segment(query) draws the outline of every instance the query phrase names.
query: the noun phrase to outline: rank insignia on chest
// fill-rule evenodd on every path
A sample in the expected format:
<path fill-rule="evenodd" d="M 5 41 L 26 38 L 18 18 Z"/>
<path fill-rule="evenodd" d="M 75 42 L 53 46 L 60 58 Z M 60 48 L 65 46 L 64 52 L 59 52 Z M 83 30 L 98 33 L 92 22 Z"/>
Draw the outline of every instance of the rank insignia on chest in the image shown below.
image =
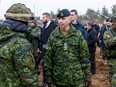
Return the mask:
<path fill-rule="evenodd" d="M 64 50 L 67 50 L 68 46 L 67 48 L 67 43 L 64 43 Z"/>

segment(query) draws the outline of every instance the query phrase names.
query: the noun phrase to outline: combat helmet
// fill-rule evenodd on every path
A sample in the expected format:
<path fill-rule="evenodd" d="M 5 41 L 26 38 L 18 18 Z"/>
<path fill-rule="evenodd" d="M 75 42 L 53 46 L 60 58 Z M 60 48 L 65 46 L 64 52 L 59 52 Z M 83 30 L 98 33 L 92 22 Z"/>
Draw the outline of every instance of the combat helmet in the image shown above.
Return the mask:
<path fill-rule="evenodd" d="M 116 21 L 116 13 L 114 13 L 111 17 L 112 22 L 113 21 Z"/>
<path fill-rule="evenodd" d="M 18 3 L 16 4 L 14 4 L 6 11 L 5 18 L 8 18 L 21 21 L 26 22 L 27 22 L 34 17 L 34 15 L 29 8 L 27 8 L 24 4 Z"/>

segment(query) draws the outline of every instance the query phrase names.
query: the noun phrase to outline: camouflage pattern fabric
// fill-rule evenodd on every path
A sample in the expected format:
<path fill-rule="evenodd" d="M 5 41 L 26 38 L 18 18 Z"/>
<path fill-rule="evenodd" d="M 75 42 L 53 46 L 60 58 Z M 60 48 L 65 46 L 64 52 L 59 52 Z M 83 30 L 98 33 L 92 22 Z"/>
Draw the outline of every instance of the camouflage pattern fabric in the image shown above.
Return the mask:
<path fill-rule="evenodd" d="M 40 41 L 41 32 L 41 28 L 39 27 L 32 27 L 30 30 L 31 34 L 35 37 L 39 38 Z"/>
<path fill-rule="evenodd" d="M 110 75 L 111 87 L 116 87 L 116 59 L 112 59 L 112 57 L 109 62 L 110 70 Z"/>
<path fill-rule="evenodd" d="M 111 17 L 111 21 L 115 21 L 114 20 L 116 21 L 116 13 L 114 13 Z"/>
<path fill-rule="evenodd" d="M 106 59 L 107 58 L 109 58 L 109 62 L 108 60 L 109 63 L 110 69 L 110 77 L 111 83 L 111 87 L 116 87 L 116 30 L 115 29 L 111 29 L 111 30 L 106 31 L 104 35 L 104 40 L 106 47 L 104 51 Z"/>
<path fill-rule="evenodd" d="M 16 20 L 25 21 L 23 22 L 28 22 L 29 20 L 34 18 L 34 16 L 30 9 L 25 6 L 24 4 L 18 3 L 17 4 L 13 4 L 6 12 L 5 17 L 8 18 Z"/>
<path fill-rule="evenodd" d="M 47 78 L 52 77 L 54 84 L 61 85 L 66 85 L 64 86 L 71 85 L 77 85 L 77 87 L 84 87 L 84 78 L 88 77 L 89 78 L 91 77 L 90 64 L 88 57 L 89 59 L 89 53 L 86 41 L 84 39 L 80 31 L 78 31 L 74 28 L 71 26 L 70 30 L 67 36 L 65 37 L 61 32 L 58 26 L 51 34 L 48 40 L 47 47 L 48 50 L 47 51 L 45 55 L 45 67 Z"/>
<path fill-rule="evenodd" d="M 38 78 L 37 74 L 34 70 L 34 60 L 33 56 L 30 42 L 26 39 L 24 34 L 23 33 L 11 31 L 11 29 L 7 27 L 6 28 L 1 30 L 0 35 L 0 44 L 4 44 L 0 49 L 0 87 L 38 87 L 38 81 L 37 77 Z M 8 41 L 5 45 L 4 42 L 8 40 L 10 41 Z M 12 39 L 8 39 L 10 38 L 13 37 Z"/>
<path fill-rule="evenodd" d="M 40 44 L 41 32 L 41 28 L 39 27 L 31 27 L 31 29 L 29 29 L 29 30 L 31 34 L 34 39 L 32 41 L 33 53 L 36 60 L 38 57 L 38 52 L 37 52 L 39 44 Z"/>
<path fill-rule="evenodd" d="M 116 54 L 116 30 L 115 29 L 111 29 L 111 30 L 106 31 L 104 35 L 104 40 L 106 47 L 104 52 L 106 57 L 110 56 L 111 57 L 116 57 L 115 52 Z"/>

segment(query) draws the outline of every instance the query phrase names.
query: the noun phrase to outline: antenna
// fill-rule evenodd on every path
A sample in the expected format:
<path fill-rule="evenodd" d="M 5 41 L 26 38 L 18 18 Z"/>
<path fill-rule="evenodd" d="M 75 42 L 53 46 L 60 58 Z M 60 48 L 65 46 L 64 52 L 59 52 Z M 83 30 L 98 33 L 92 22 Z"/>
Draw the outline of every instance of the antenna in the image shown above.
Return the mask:
<path fill-rule="evenodd" d="M 94 11 L 95 10 L 89 9 L 90 11 L 96 14 L 100 15 L 105 18 L 107 19 L 110 18 L 106 16 Z"/>

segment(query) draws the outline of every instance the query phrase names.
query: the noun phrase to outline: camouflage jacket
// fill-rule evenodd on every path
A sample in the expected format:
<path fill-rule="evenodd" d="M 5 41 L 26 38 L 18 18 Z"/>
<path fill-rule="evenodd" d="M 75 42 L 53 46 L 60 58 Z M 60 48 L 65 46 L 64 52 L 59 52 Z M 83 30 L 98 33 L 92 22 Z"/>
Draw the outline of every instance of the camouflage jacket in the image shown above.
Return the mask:
<path fill-rule="evenodd" d="M 88 77 L 89 78 L 91 77 L 90 68 L 90 63 L 88 57 L 89 57 L 89 53 L 86 41 L 84 39 L 80 31 L 78 31 L 74 28 L 71 26 L 70 30 L 67 36 L 64 36 L 61 32 L 58 26 L 51 34 L 48 40 L 47 47 L 48 50 L 47 51 L 45 55 L 45 67 L 47 78 L 52 77 L 55 84 L 62 85 L 73 85 L 78 84 L 79 87 L 84 87 L 80 85 L 84 83 L 84 78 Z"/>
<path fill-rule="evenodd" d="M 20 32 L 16 32 L 12 31 L 9 27 L 3 27 L 5 28 L 2 27 L 1 31 L 0 29 L 0 46 L 1 44 L 0 51 L 0 87 L 38 87 L 38 81 L 37 76 L 38 78 L 37 74 L 34 69 L 34 59 L 33 57 L 31 45 L 29 41 L 25 38 L 25 34 Z"/>
<path fill-rule="evenodd" d="M 114 58 L 112 57 L 116 58 L 116 30 L 114 29 L 113 29 L 106 31 L 104 34 L 104 40 L 106 48 L 105 48 L 103 52 L 104 52 L 105 56 L 105 57 L 109 57 L 112 58 L 110 57 Z"/>
<path fill-rule="evenodd" d="M 31 34 L 33 38 L 31 41 L 32 44 L 34 57 L 38 57 L 38 52 L 37 51 L 40 45 L 41 33 L 41 28 L 39 27 L 34 27 L 36 26 L 32 27 L 29 29 L 29 31 Z"/>
<path fill-rule="evenodd" d="M 33 36 L 40 39 L 41 33 L 41 28 L 39 27 L 31 27 L 29 30 Z"/>

